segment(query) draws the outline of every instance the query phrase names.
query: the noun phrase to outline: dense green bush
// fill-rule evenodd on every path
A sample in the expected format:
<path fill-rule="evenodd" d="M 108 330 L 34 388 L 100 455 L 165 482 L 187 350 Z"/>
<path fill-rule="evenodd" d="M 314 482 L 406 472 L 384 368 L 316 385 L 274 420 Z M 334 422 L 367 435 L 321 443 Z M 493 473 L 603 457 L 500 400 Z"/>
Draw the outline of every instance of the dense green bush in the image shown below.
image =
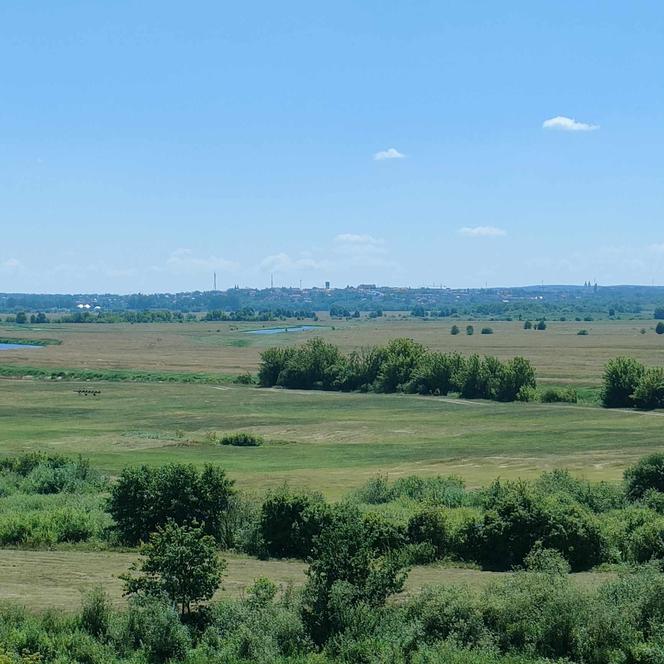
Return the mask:
<path fill-rule="evenodd" d="M 539 395 L 539 400 L 543 403 L 577 403 L 578 398 L 578 394 L 575 388 L 571 387 L 565 388 L 560 388 L 550 387 L 541 391 Z"/>
<path fill-rule="evenodd" d="M 652 409 L 664 407 L 664 368 L 658 367 L 646 368 L 634 390 L 632 397 L 635 407 L 643 409 Z"/>
<path fill-rule="evenodd" d="M 32 452 L 21 455 L 0 459 L 0 496 L 16 492 L 32 494 L 45 494 L 97 492 L 106 487 L 106 481 L 97 471 L 91 468 L 89 461 L 80 456 L 73 458 L 60 455 L 51 455 L 39 452 Z"/>
<path fill-rule="evenodd" d="M 427 509 L 418 512 L 411 517 L 408 523 L 407 530 L 408 541 L 412 544 L 427 544 L 431 546 L 436 558 L 441 558 L 449 553 L 449 524 L 444 512 L 439 509 Z"/>
<path fill-rule="evenodd" d="M 263 503 L 260 516 L 260 530 L 268 555 L 276 557 L 306 558 L 310 555 L 315 537 L 320 535 L 322 528 L 329 520 L 329 510 L 321 495 L 317 494 L 293 491 L 286 486 L 269 493 Z"/>
<path fill-rule="evenodd" d="M 150 534 L 171 520 L 180 525 L 197 523 L 202 525 L 206 533 L 214 537 L 220 544 L 224 544 L 225 522 L 230 500 L 234 492 L 233 483 L 219 467 L 207 464 L 199 471 L 194 465 L 173 463 L 157 467 L 140 466 L 126 467 L 112 488 L 108 509 L 114 520 L 117 534 L 123 543 L 132 544 L 147 540 Z"/>
<path fill-rule="evenodd" d="M 633 395 L 645 371 L 644 365 L 631 358 L 625 357 L 618 357 L 609 361 L 604 369 L 602 395 L 602 404 L 606 407 L 630 407 L 634 405 Z"/>
<path fill-rule="evenodd" d="M 649 490 L 655 490 L 659 492 L 664 492 L 664 453 L 653 453 L 641 459 L 635 464 L 626 469 L 624 475 L 627 494 L 630 499 L 635 500 L 642 498 Z"/>
<path fill-rule="evenodd" d="M 223 445 L 228 445 L 241 447 L 252 446 L 259 446 L 264 443 L 264 439 L 260 435 L 247 432 L 238 432 L 234 433 L 226 434 L 219 439 L 219 443 Z"/>
<path fill-rule="evenodd" d="M 606 543 L 597 518 L 586 508 L 564 494 L 552 494 L 542 497 L 528 485 L 522 482 L 500 484 L 496 482 L 487 500 L 486 509 L 479 528 L 473 534 L 473 545 L 481 562 L 491 569 L 509 569 L 522 564 L 534 545 L 539 542 L 544 546 L 559 551 L 570 564 L 573 570 L 587 569 L 601 562 Z"/>

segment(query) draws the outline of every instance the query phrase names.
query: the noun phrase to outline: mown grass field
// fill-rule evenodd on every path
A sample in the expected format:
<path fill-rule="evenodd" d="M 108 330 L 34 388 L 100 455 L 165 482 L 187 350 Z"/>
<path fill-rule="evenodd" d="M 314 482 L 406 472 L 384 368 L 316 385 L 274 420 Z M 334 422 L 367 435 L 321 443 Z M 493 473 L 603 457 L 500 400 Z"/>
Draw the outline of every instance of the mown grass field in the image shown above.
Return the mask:
<path fill-rule="evenodd" d="M 334 499 L 377 474 L 458 474 L 472 485 L 484 484 L 497 477 L 530 477 L 548 468 L 566 467 L 587 478 L 618 480 L 625 466 L 662 443 L 663 414 L 615 411 L 580 405 L 523 403 L 502 404 L 406 395 L 345 394 L 231 386 L 0 380 L 0 423 L 3 455 L 36 448 L 85 455 L 105 471 L 115 473 L 127 464 L 181 461 L 221 463 L 242 488 L 259 491 L 285 481 L 321 490 Z M 207 441 L 209 432 L 254 431 L 266 437 L 268 443 L 258 448 L 225 447 Z M 99 397 L 81 396 L 74 390 L 95 385 L 102 392 Z"/>
<path fill-rule="evenodd" d="M 123 584 L 119 576 L 126 573 L 137 558 L 137 554 L 114 552 L 38 551 L 4 550 L 0 559 L 0 596 L 6 601 L 25 604 L 37 610 L 50 608 L 68 611 L 78 611 L 84 593 L 99 585 L 103 586 L 116 607 L 124 605 Z M 263 561 L 226 552 L 227 567 L 222 586 L 214 598 L 241 595 L 257 578 L 266 577 L 277 583 L 281 589 L 304 585 L 306 564 L 300 561 L 284 560 Z M 403 595 L 411 594 L 430 584 L 466 584 L 472 586 L 484 586 L 506 575 L 500 572 L 484 572 L 472 569 L 451 568 L 440 565 L 416 566 L 411 570 Z M 573 581 L 584 586 L 598 585 L 612 577 L 611 573 L 587 572 L 572 574 Z"/>

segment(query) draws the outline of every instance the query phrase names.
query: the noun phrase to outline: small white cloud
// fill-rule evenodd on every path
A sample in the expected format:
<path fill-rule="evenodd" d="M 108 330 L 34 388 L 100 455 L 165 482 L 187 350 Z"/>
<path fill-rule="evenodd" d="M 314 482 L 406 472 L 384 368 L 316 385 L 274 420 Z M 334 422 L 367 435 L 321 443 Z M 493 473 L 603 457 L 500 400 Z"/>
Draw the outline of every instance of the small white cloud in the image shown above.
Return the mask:
<path fill-rule="evenodd" d="M 23 265 L 19 260 L 14 258 L 10 258 L 2 262 L 0 265 L 4 270 L 10 271 L 14 271 L 22 269 Z"/>
<path fill-rule="evenodd" d="M 375 161 L 376 160 L 400 159 L 405 158 L 406 155 L 403 154 L 394 148 L 387 148 L 389 149 L 376 152 L 373 157 Z"/>
<path fill-rule="evenodd" d="M 335 238 L 336 243 L 356 245 L 380 245 L 384 244 L 384 240 L 375 238 L 373 236 L 366 234 L 356 234 L 347 233 L 343 234 L 338 234 Z"/>
<path fill-rule="evenodd" d="M 599 125 L 597 125 L 581 122 L 569 117 L 563 116 L 558 116 L 545 120 L 541 126 L 545 129 L 568 131 L 574 132 L 579 131 L 593 131 L 599 129 Z"/>
<path fill-rule="evenodd" d="M 477 226 L 473 227 L 463 227 L 458 230 L 459 234 L 468 237 L 498 237 L 507 235 L 507 231 L 498 227 L 490 226 Z"/>

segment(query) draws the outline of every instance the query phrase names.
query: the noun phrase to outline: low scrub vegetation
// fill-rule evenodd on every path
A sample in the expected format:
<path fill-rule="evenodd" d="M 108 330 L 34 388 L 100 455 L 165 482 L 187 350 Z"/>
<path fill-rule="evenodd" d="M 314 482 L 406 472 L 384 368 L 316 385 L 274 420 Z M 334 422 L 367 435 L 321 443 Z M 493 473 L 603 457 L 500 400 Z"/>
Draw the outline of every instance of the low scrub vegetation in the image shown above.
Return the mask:
<path fill-rule="evenodd" d="M 403 664 L 578 662 L 582 664 L 659 663 L 664 646 L 664 578 L 660 571 L 664 556 L 664 455 L 652 454 L 626 470 L 623 484 L 591 483 L 557 469 L 529 482 L 495 482 L 481 489 L 469 489 L 456 477 L 375 477 L 338 504 L 327 503 L 321 495 L 280 487 L 256 504 L 239 495 L 220 468 L 180 465 L 127 468 L 111 486 L 107 512 L 103 511 L 107 483 L 82 460 L 29 454 L 3 459 L 0 467 L 6 490 L 0 505 L 0 539 L 4 545 L 56 545 L 100 537 L 144 544 L 141 560 L 124 578 L 129 599 L 127 610 L 117 611 L 99 589 L 88 595 L 79 614 L 34 614 L 11 608 L 0 609 L 0 662 L 166 663 L 250 662 L 303 664 L 399 662 Z M 230 545 L 255 555 L 307 559 L 309 566 L 303 589 L 281 591 L 268 579 L 257 579 L 242 598 L 210 602 L 225 567 L 218 550 Z M 402 590 L 410 566 L 444 559 L 461 561 L 496 570 L 517 570 L 486 588 L 430 587 L 418 595 L 392 600 Z M 592 589 L 573 583 L 568 574 L 604 563 L 623 564 L 623 573 Z M 39 473 L 56 468 L 77 480 L 56 483 L 57 491 L 40 492 Z M 30 536 L 10 537 L 12 529 Z"/>
<path fill-rule="evenodd" d="M 257 434 L 246 432 L 239 432 L 235 433 L 224 434 L 219 440 L 219 444 L 241 447 L 253 447 L 262 445 L 264 441 L 263 437 Z"/>
<path fill-rule="evenodd" d="M 356 390 L 388 393 L 399 392 L 444 395 L 454 391 L 464 398 L 479 398 L 504 401 L 530 398 L 530 390 L 536 387 L 535 372 L 528 360 L 518 357 L 504 363 L 493 356 L 481 357 L 475 354 L 466 358 L 456 353 L 442 353 L 430 351 L 423 346 L 409 339 L 396 339 L 385 346 L 376 346 L 344 356 L 337 347 L 317 337 L 298 347 L 277 347 L 263 351 L 259 377 L 260 384 L 265 387 L 279 386 L 289 388 L 352 391 Z"/>

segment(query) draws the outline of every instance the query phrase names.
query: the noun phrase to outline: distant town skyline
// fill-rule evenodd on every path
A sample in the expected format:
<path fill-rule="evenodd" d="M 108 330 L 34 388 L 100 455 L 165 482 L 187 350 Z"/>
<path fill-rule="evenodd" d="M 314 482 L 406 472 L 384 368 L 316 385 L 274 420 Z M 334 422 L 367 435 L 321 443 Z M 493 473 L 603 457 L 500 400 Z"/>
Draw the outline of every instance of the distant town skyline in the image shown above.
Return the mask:
<path fill-rule="evenodd" d="M 543 283 L 664 284 L 664 39 L 664 4 L 655 0 L 537 3 L 521 0 L 505 3 L 357 3 L 344 0 L 325 7 L 306 2 L 230 4 L 205 0 L 185 9 L 180 2 L 2 3 L 0 10 L 0 59 L 4 92 L 0 115 L 0 292 L 170 292 L 211 289 L 215 271 L 217 287 L 278 285 L 377 284 L 402 287 L 438 283 L 451 287 L 513 286 Z"/>

